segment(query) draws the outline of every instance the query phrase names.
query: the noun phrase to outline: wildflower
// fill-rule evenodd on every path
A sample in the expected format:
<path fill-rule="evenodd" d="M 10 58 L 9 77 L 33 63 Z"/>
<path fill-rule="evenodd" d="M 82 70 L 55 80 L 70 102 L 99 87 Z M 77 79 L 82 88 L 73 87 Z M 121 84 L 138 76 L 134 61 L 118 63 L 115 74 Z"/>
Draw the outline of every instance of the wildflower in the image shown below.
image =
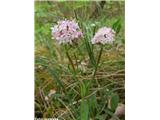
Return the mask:
<path fill-rule="evenodd" d="M 69 21 L 71 20 L 61 20 L 63 21 L 59 21 L 58 20 L 57 25 L 56 25 L 50 29 L 52 29 L 52 38 L 56 40 L 56 42 L 57 40 L 59 44 L 65 43 L 69 43 L 72 44 L 72 43 L 77 41 L 78 39 L 82 37 L 83 34 L 82 33 L 78 25 L 79 24 L 74 21 L 76 20 Z"/>
<path fill-rule="evenodd" d="M 98 43 L 103 44 L 112 43 L 114 41 L 115 31 L 113 29 L 105 27 L 102 28 L 101 27 L 92 39 L 91 41 L 93 45 L 94 44 L 100 44 Z"/>

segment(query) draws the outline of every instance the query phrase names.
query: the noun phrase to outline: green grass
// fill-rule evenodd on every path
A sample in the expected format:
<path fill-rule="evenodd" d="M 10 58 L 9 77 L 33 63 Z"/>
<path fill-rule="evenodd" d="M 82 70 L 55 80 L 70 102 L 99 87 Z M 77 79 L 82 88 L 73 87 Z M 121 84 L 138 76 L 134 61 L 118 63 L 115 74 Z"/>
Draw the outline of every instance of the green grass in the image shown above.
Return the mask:
<path fill-rule="evenodd" d="M 58 118 L 61 120 L 107 120 L 114 116 L 114 112 L 116 108 L 118 103 L 125 103 L 124 89 L 125 67 L 125 50 L 124 23 L 124 2 L 106 2 L 102 10 L 99 3 L 100 2 L 90 2 L 86 1 L 82 2 L 45 2 L 36 1 L 35 4 L 35 118 Z M 51 39 L 51 27 L 55 25 L 57 21 L 64 18 L 71 19 L 75 18 L 78 22 L 85 36 L 76 47 L 68 47 L 68 56 L 66 53 L 65 47 L 58 45 L 55 41 Z M 112 27 L 117 32 L 115 40 L 113 45 L 107 45 L 103 46 L 103 50 L 101 56 L 99 60 L 98 59 L 100 48 L 100 46 L 96 45 L 94 46 L 89 42 L 97 29 L 104 26 Z M 98 16 L 94 15 L 94 10 L 97 9 Z M 51 90 L 57 91 L 54 94 L 50 95 Z M 115 117 L 115 120 L 121 119 L 122 120 L 124 119 L 124 117 L 120 118 Z M 96 67 L 95 77 L 93 76 Z M 91 25 L 95 23 L 95 27 Z M 97 59 L 99 62 L 97 64 Z"/>

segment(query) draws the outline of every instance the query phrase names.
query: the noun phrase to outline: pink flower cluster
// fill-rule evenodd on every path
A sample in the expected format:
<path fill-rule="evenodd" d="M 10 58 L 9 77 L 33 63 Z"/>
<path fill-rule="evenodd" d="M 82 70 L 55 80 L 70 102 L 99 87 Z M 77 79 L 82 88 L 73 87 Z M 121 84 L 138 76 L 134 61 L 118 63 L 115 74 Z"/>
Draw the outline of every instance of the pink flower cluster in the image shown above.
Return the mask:
<path fill-rule="evenodd" d="M 72 43 L 77 41 L 77 40 L 83 36 L 83 35 L 78 25 L 79 24 L 74 21 L 76 20 L 69 21 L 71 20 L 61 20 L 63 21 L 59 21 L 58 20 L 57 25 L 56 25 L 50 29 L 52 29 L 52 38 L 58 41 L 59 44 L 66 43 L 72 44 Z"/>
<path fill-rule="evenodd" d="M 114 41 L 115 31 L 110 28 L 105 27 L 101 27 L 103 28 L 100 28 L 93 38 L 92 37 L 92 41 L 91 39 L 92 44 L 105 44 L 112 43 Z"/>

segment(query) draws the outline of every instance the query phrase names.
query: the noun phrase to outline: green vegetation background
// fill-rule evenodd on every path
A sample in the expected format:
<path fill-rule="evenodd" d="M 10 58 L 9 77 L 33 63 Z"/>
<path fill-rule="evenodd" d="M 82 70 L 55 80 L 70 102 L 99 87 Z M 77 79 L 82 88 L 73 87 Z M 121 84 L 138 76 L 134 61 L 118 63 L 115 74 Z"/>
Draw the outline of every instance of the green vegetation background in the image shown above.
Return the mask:
<path fill-rule="evenodd" d="M 85 120 L 89 119 L 96 120 L 107 120 L 111 118 L 119 102 L 124 104 L 125 100 L 124 92 L 125 64 L 125 51 L 124 22 L 124 1 L 118 2 L 111 1 L 105 2 L 92 2 L 86 1 L 80 2 L 70 1 L 64 2 L 42 1 L 35 1 L 35 118 L 57 118 L 66 120 L 70 120 L 74 119 L 79 120 Z M 98 69 L 96 76 L 96 82 L 94 82 L 87 88 L 88 82 L 86 81 L 91 81 L 91 74 L 93 70 L 88 60 L 88 55 L 86 51 L 86 47 L 84 41 L 80 41 L 79 50 L 72 48 L 70 51 L 71 57 L 74 58 L 74 53 L 78 54 L 77 58 L 80 62 L 80 66 L 79 66 L 82 70 L 78 77 L 80 80 L 85 81 L 84 84 L 85 90 L 87 90 L 86 97 L 86 101 L 82 101 L 81 97 L 81 93 L 83 88 L 80 88 L 77 82 L 73 80 L 69 65 L 68 60 L 64 53 L 63 48 L 55 43 L 55 41 L 51 39 L 51 27 L 55 25 L 58 20 L 65 19 L 63 18 L 72 19 L 77 19 L 78 22 L 82 30 L 89 40 L 93 37 L 96 30 L 101 27 L 106 26 L 114 28 L 117 32 L 115 41 L 112 46 L 106 46 L 102 54 L 101 63 Z M 54 91 L 55 93 L 50 97 L 49 94 Z M 99 50 L 99 47 L 95 47 L 94 50 Z M 114 118 L 117 119 L 124 119 L 124 117 L 120 118 Z M 61 82 L 64 88 L 63 90 L 61 86 Z"/>

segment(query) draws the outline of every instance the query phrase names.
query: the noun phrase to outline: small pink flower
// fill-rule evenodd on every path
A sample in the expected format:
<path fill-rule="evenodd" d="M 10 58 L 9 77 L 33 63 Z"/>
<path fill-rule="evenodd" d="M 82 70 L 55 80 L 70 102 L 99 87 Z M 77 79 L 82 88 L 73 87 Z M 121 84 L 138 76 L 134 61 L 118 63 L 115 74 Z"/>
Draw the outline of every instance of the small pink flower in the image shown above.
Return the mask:
<path fill-rule="evenodd" d="M 93 38 L 92 37 L 92 41 L 91 39 L 92 44 L 100 44 L 98 43 L 102 44 L 106 44 L 111 43 L 114 41 L 115 31 L 113 29 L 105 27 L 101 27 L 103 28 L 100 28 Z"/>
<path fill-rule="evenodd" d="M 71 20 L 62 20 L 64 21 L 59 21 L 58 20 L 57 25 L 56 25 L 50 29 L 52 29 L 52 38 L 56 40 L 56 42 L 57 40 L 59 44 L 65 43 L 69 43 L 71 44 L 81 38 L 83 35 L 78 25 L 79 24 L 74 21 L 76 20 L 69 21 Z"/>

